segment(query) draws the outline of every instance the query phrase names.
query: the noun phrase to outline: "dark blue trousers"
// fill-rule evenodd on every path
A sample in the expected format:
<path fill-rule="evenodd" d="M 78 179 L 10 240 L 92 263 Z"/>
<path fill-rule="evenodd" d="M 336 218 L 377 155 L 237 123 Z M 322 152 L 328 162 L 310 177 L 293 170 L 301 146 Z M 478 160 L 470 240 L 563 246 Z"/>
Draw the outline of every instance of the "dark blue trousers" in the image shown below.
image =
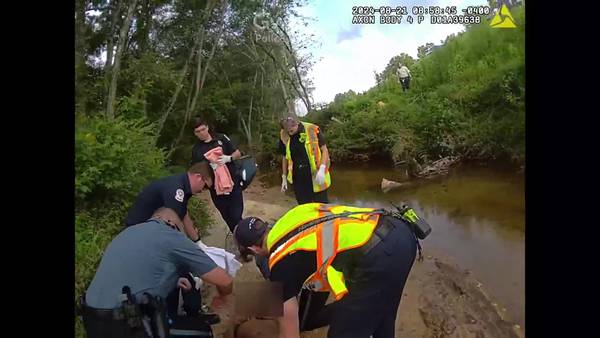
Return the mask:
<path fill-rule="evenodd" d="M 214 189 L 210 189 L 211 198 L 215 206 L 219 211 L 223 219 L 232 233 L 236 225 L 241 220 L 244 206 L 242 191 L 241 187 L 239 186 L 239 182 L 235 182 L 234 188 L 230 194 L 226 195 L 217 195 Z"/>
<path fill-rule="evenodd" d="M 395 331 L 395 322 L 404 286 L 415 259 L 417 249 L 415 236 L 406 224 L 401 221 L 385 215 L 384 221 L 394 224 L 394 229 L 377 245 L 370 250 L 368 254 L 361 259 L 354 273 L 346 282 L 349 292 L 346 296 L 339 301 L 324 306 L 327 298 L 327 293 L 313 293 L 307 321 L 303 329 L 309 330 L 329 324 L 328 338 L 362 338 L 393 338 Z M 303 301 L 301 296 L 300 305 L 301 310 Z"/>

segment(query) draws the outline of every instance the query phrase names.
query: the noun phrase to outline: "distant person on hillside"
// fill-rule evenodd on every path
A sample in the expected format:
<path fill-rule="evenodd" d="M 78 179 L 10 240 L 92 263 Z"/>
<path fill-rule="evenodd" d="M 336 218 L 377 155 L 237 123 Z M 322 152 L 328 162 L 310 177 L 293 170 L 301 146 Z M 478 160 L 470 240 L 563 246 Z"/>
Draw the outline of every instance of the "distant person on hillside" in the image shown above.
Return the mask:
<path fill-rule="evenodd" d="M 404 65 L 403 64 L 399 64 L 399 66 L 397 70 L 397 75 L 402 86 L 403 92 L 409 89 L 409 87 L 411 76 L 410 70 Z"/>

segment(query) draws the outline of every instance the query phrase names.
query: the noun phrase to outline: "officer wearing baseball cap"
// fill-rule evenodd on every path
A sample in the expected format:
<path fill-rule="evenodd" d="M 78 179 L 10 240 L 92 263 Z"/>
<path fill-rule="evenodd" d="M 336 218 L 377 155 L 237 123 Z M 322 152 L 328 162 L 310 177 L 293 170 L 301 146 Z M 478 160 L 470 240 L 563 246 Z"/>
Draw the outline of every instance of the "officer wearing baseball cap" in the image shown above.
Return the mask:
<path fill-rule="evenodd" d="M 411 227 L 406 221 L 394 216 L 382 209 L 366 208 L 320 203 L 308 203 L 297 206 L 290 210 L 271 226 L 257 217 L 248 217 L 239 222 L 233 233 L 239 245 L 259 258 L 268 259 L 271 281 L 281 283 L 283 287 L 284 313 L 280 328 L 283 337 L 297 336 L 299 332 L 329 325 L 328 337 L 394 337 L 395 321 L 403 289 L 416 256 L 417 238 Z M 335 302 L 325 306 L 329 294 L 333 295 Z M 305 309 L 305 303 L 310 305 Z"/>

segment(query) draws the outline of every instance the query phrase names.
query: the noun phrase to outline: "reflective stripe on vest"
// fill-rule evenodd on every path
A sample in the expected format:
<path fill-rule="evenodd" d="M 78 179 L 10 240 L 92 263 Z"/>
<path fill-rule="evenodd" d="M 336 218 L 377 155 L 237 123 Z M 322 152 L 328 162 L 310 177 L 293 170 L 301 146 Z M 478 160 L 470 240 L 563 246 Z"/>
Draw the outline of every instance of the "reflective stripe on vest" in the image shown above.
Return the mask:
<path fill-rule="evenodd" d="M 328 188 L 332 184 L 328 166 L 325 170 L 325 178 L 324 183 L 320 185 L 316 183 L 315 178 L 317 172 L 321 164 L 322 156 L 318 141 L 319 126 L 305 122 L 300 122 L 304 126 L 304 130 L 300 136 L 300 140 L 304 142 L 305 150 L 308 157 L 311 170 L 312 183 L 314 192 L 319 192 Z M 291 138 L 285 130 L 280 130 L 280 139 L 286 147 L 286 153 L 285 157 L 288 163 L 288 167 L 287 178 L 288 182 L 293 184 L 292 172 L 293 168 L 293 163 L 291 158 L 290 141 Z"/>
<path fill-rule="evenodd" d="M 308 203 L 293 208 L 275 223 L 267 237 L 267 247 L 271 253 L 269 260 L 269 268 L 272 269 L 281 259 L 298 250 L 311 251 L 316 251 L 316 257 L 315 272 L 304 282 L 304 287 L 317 291 L 332 291 L 337 301 L 348 292 L 344 280 L 343 273 L 336 270 L 331 264 L 338 253 L 364 245 L 371 237 L 379 219 L 380 214 L 374 214 L 375 208 L 363 208 L 317 203 Z M 357 214 L 348 215 L 322 222 L 306 229 L 296 234 L 282 243 L 277 243 L 289 233 L 310 222 L 325 216 L 339 214 L 348 212 L 357 212 Z"/>

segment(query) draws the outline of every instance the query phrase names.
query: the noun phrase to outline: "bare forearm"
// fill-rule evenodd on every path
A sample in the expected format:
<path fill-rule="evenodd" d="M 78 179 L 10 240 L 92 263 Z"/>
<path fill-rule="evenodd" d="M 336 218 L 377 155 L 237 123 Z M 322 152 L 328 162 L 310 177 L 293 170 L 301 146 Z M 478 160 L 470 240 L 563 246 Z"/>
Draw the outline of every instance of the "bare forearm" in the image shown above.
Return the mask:
<path fill-rule="evenodd" d="M 284 157 L 282 157 L 282 175 L 287 175 L 287 159 Z"/>
<path fill-rule="evenodd" d="M 231 155 L 233 160 L 239 159 L 241 157 L 241 153 L 238 148 L 238 150 L 235 150 Z"/>
<path fill-rule="evenodd" d="M 217 267 L 205 274 L 199 277 L 209 283 L 215 285 L 220 296 L 225 296 L 231 294 L 233 290 L 233 280 L 230 275 L 221 268 Z"/>
<path fill-rule="evenodd" d="M 298 307 L 298 303 L 295 297 L 284 302 L 284 312 L 283 317 L 279 319 L 280 329 L 280 337 L 285 338 L 299 338 L 300 334 L 299 330 Z"/>

